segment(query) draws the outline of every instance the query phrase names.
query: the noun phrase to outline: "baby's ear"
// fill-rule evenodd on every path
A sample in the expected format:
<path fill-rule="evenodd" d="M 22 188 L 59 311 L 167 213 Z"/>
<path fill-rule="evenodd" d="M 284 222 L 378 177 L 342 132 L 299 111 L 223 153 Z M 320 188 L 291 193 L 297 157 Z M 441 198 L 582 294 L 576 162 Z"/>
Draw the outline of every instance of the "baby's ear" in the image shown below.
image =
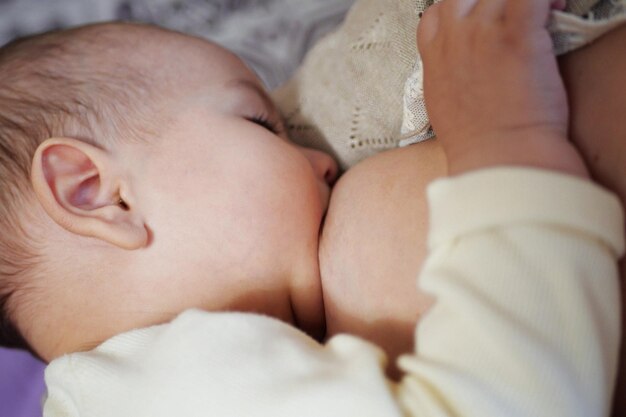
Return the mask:
<path fill-rule="evenodd" d="M 129 192 L 130 187 L 111 155 L 94 146 L 72 138 L 50 138 L 39 145 L 33 158 L 31 180 L 36 196 L 46 212 L 55 222 L 68 231 L 77 235 L 96 238 L 125 249 L 136 249 L 147 246 L 148 234 L 142 217 L 134 205 L 134 198 Z"/>

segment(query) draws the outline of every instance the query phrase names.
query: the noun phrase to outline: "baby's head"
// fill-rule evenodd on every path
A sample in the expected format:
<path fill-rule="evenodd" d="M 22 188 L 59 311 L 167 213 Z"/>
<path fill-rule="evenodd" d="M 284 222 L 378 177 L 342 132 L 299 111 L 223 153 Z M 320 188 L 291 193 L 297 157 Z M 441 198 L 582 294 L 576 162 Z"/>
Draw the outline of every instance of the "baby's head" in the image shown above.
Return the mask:
<path fill-rule="evenodd" d="M 29 346 L 46 361 L 65 353 L 90 349 L 113 335 L 130 329 L 166 322 L 187 308 L 261 312 L 292 322 L 313 333 L 323 328 L 324 319 L 318 262 L 318 243 L 320 228 L 329 197 L 329 184 L 336 178 L 336 163 L 327 155 L 291 144 L 283 133 L 279 115 L 253 73 L 234 55 L 207 41 L 153 27 L 130 24 L 101 24 L 20 40 L 0 49 L 0 288 L 2 312 L 0 335 L 6 345 Z"/>

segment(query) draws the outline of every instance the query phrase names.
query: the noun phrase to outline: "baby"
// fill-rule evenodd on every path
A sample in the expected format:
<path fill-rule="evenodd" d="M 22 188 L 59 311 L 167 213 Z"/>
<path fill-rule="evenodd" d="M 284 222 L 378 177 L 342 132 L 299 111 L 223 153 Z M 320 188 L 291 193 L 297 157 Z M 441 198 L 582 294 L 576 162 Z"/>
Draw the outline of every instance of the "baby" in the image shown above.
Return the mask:
<path fill-rule="evenodd" d="M 48 361 L 70 352 L 90 350 L 112 336 L 131 329 L 167 322 L 188 308 L 260 312 L 294 324 L 319 338 L 324 334 L 325 308 L 328 328 L 350 331 L 340 296 L 322 297 L 322 286 L 342 285 L 340 280 L 332 280 L 333 269 L 321 275 L 318 259 L 319 233 L 337 167 L 327 155 L 296 147 L 285 140 L 277 113 L 254 77 L 233 55 L 207 42 L 154 28 L 130 25 L 100 25 L 24 40 L 6 48 L 0 58 L 3 129 L 3 147 L 8 149 L 2 193 L 7 212 L 3 240 L 3 279 L 11 294 L 6 305 L 14 328 L 40 357 Z M 418 256 L 412 265 L 414 275 L 422 264 Z M 41 110 L 29 114 L 34 103 Z"/>
<path fill-rule="evenodd" d="M 148 26 L 128 24 L 102 24 L 18 40 L 2 49 L 0 57 L 1 222 L 0 277 L 4 296 L 2 333 L 5 344 L 16 346 L 25 343 L 46 362 L 69 352 L 89 350 L 119 332 L 169 321 L 185 309 L 253 311 L 270 315 L 295 324 L 318 338 L 324 334 L 324 313 L 318 263 L 318 237 L 338 167 L 327 154 L 293 145 L 285 136 L 278 113 L 255 75 L 233 54 L 204 40 Z"/>
<path fill-rule="evenodd" d="M 48 416 L 207 416 L 298 416 L 501 415 L 600 416 L 607 415 L 618 350 L 619 306 L 616 259 L 624 252 L 622 212 L 618 199 L 589 182 L 586 167 L 568 139 L 566 96 L 545 26 L 551 1 L 449 0 L 430 8 L 420 27 L 420 49 L 424 55 L 427 105 L 446 158 L 444 167 L 456 176 L 432 183 L 427 193 L 430 206 L 429 254 L 420 274 L 422 286 L 438 299 L 417 329 L 415 349 L 399 361 L 405 376 L 398 385 L 383 378 L 380 350 L 363 340 L 344 335 L 319 344 L 286 323 L 258 315 L 188 311 L 169 323 L 120 334 L 89 352 L 67 355 L 51 362 L 46 373 L 49 395 L 45 408 Z M 333 277 L 322 252 L 321 267 L 328 328 L 337 330 L 337 311 L 361 317 L 362 310 L 345 311 L 337 291 L 344 283 L 344 294 L 355 288 L 354 281 Z M 419 258 L 405 243 L 403 228 L 414 229 L 414 224 L 400 221 L 386 228 L 373 221 L 365 223 L 389 245 L 387 251 L 360 262 L 380 267 L 382 259 L 399 247 L 398 259 Z M 365 280 L 363 301 L 374 305 L 402 299 L 387 294 L 398 289 L 394 270 L 389 270 L 386 283 L 374 291 Z M 380 169 L 379 193 L 394 196 L 409 183 Z M 343 233 L 344 239 L 367 247 L 374 239 L 359 239 L 359 234 Z M 332 239 L 334 211 L 329 210 L 324 236 Z M 424 195 L 418 184 L 403 194 L 419 197 Z M 409 151 L 388 158 L 411 162 Z M 332 200 L 335 211 L 342 201 Z"/>

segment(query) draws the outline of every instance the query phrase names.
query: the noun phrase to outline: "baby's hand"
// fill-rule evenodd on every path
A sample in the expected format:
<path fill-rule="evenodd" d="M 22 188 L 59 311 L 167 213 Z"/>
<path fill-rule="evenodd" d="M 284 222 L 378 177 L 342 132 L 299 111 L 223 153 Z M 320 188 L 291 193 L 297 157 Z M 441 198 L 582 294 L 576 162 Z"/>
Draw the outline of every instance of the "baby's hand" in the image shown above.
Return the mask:
<path fill-rule="evenodd" d="M 456 174 L 475 169 L 499 165 L 523 165 L 557 170 L 587 177 L 587 172 L 578 153 L 567 141 L 568 113 L 567 98 L 552 47 L 552 42 L 546 27 L 551 7 L 562 8 L 564 1 L 544 0 L 444 0 L 426 11 L 418 30 L 418 43 L 424 65 L 426 105 L 432 125 L 447 154 L 450 174 Z"/>

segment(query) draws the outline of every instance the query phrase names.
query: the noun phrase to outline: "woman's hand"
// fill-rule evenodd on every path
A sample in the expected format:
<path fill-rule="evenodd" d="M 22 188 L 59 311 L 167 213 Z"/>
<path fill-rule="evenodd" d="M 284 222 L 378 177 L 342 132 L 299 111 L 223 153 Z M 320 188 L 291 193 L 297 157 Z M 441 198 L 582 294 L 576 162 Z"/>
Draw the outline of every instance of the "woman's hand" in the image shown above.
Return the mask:
<path fill-rule="evenodd" d="M 551 8 L 564 6 L 563 1 L 545 0 L 443 0 L 427 10 L 420 24 L 418 32 L 418 44 L 424 64 L 426 105 L 433 127 L 447 154 L 450 174 L 456 174 L 475 169 L 499 165 L 521 165 L 558 170 L 581 176 L 589 176 L 579 154 L 567 140 L 568 110 L 566 94 L 553 51 L 551 38 L 546 28 Z"/>

